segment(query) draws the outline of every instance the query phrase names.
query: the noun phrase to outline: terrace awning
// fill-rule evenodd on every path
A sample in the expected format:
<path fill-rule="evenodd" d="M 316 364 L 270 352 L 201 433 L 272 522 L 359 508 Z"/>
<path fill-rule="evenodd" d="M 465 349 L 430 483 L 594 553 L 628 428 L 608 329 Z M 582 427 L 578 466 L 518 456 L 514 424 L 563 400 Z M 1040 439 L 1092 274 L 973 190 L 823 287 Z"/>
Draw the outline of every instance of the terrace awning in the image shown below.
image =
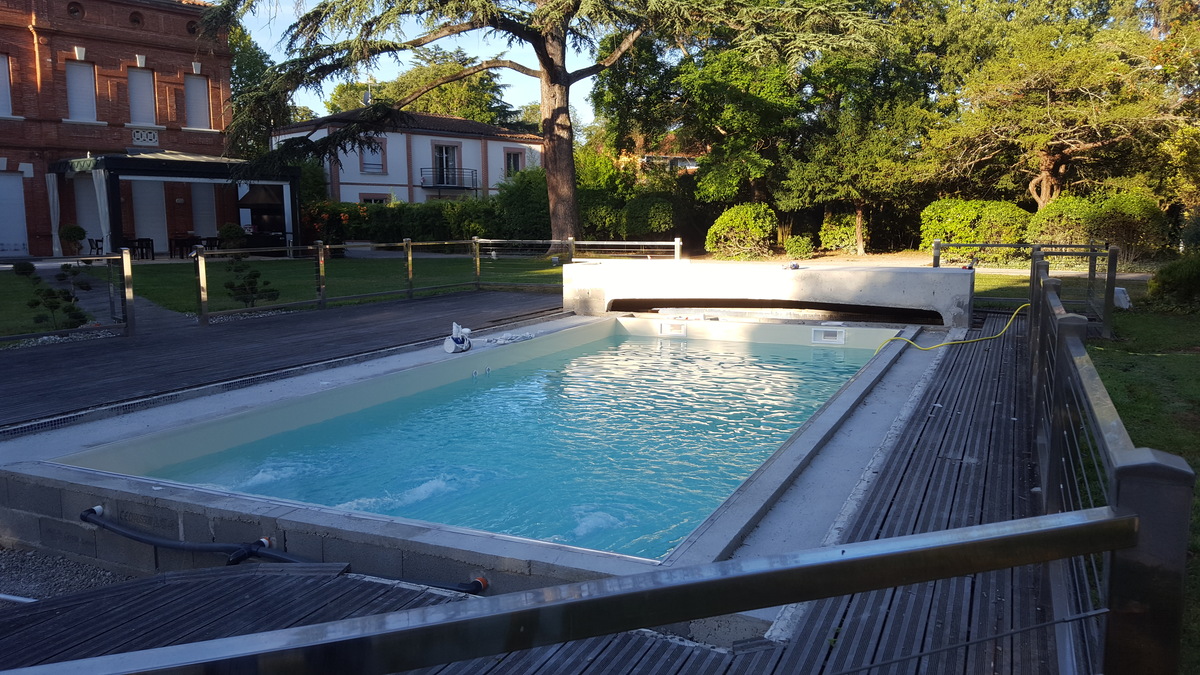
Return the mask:
<path fill-rule="evenodd" d="M 173 151 L 161 150 L 152 152 L 108 154 L 55 161 L 50 166 L 48 172 L 69 177 L 81 173 L 91 173 L 96 189 L 96 199 L 104 238 L 116 247 L 124 241 L 123 214 L 120 206 L 120 180 L 147 180 L 169 182 L 231 184 L 244 184 L 251 191 L 258 186 L 269 186 L 272 192 L 278 191 L 283 208 L 286 240 L 289 245 L 296 243 L 299 218 L 298 190 L 300 170 L 289 166 L 279 173 L 248 175 L 245 160 Z"/>

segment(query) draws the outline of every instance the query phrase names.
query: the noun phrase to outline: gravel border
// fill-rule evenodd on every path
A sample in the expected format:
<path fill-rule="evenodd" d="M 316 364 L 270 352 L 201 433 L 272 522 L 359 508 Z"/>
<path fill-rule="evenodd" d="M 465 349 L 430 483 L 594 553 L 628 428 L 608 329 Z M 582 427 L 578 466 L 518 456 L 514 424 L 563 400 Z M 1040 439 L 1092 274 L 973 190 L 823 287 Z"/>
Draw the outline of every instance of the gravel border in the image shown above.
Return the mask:
<path fill-rule="evenodd" d="M 20 550 L 0 547 L 0 594 L 38 600 L 75 593 L 130 580 L 136 577 L 117 574 L 93 565 L 73 561 L 60 556 L 46 554 L 31 550 Z M 0 600 L 0 610 L 25 604 Z"/>

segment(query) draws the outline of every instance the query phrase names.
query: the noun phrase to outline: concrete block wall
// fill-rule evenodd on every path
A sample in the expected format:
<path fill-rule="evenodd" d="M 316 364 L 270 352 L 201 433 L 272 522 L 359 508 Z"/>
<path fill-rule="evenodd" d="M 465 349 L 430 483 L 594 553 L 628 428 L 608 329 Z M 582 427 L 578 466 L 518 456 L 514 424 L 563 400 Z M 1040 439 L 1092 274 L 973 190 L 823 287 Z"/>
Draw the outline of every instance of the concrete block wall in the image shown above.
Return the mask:
<path fill-rule="evenodd" d="M 178 541 L 244 543 L 268 536 L 280 549 L 319 562 L 349 562 L 354 572 L 415 582 L 462 583 L 481 575 L 488 578 L 494 593 L 505 593 L 654 569 L 655 561 L 425 523 L 339 511 L 278 500 L 260 499 L 45 462 L 24 462 L 0 468 L 0 545 L 37 549 L 96 564 L 123 574 L 142 575 L 225 564 L 224 554 L 181 551 L 142 544 L 80 520 L 81 512 L 98 504 L 104 508 L 104 517 L 142 532 Z"/>

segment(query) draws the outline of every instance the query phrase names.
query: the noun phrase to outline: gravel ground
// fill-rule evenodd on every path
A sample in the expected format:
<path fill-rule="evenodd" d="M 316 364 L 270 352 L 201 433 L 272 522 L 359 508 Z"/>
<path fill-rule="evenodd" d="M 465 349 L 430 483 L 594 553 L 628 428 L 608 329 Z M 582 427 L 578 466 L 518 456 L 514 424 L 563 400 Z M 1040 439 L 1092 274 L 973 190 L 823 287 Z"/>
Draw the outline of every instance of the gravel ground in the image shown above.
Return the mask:
<path fill-rule="evenodd" d="M 125 581 L 134 578 L 113 573 L 95 566 L 76 562 L 58 556 L 0 547 L 0 594 L 35 599 L 42 599 L 69 594 Z M 18 604 L 0 601 L 0 611 Z"/>

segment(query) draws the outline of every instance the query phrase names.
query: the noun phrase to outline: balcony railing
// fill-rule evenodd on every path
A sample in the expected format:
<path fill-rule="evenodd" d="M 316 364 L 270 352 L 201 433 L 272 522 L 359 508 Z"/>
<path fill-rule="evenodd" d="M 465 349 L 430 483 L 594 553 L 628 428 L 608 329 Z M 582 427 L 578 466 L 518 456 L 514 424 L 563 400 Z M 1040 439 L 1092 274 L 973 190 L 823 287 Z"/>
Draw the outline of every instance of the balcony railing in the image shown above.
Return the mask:
<path fill-rule="evenodd" d="M 421 179 L 421 186 L 426 188 L 472 190 L 479 188 L 478 173 L 477 169 L 456 169 L 431 167 L 433 168 L 422 168 L 420 173 Z"/>

